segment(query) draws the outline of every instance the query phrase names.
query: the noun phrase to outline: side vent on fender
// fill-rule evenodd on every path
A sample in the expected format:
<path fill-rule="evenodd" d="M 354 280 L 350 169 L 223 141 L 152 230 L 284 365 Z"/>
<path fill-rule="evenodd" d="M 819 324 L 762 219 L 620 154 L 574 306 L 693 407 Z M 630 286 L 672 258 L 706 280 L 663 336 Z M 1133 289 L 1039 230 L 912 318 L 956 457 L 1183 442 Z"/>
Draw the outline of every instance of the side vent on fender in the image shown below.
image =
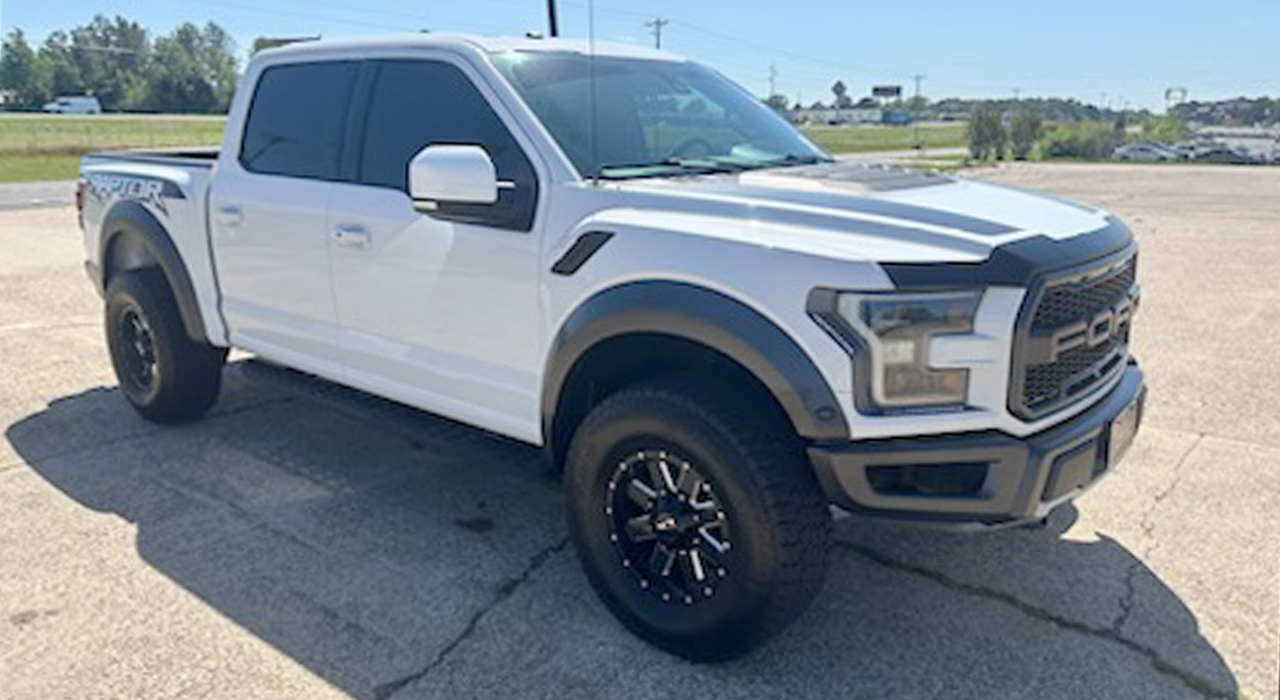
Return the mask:
<path fill-rule="evenodd" d="M 613 237 L 614 233 L 605 231 L 590 231 L 582 234 L 551 268 L 552 272 L 559 275 L 568 276 L 573 275 L 579 269 L 601 248 Z"/>

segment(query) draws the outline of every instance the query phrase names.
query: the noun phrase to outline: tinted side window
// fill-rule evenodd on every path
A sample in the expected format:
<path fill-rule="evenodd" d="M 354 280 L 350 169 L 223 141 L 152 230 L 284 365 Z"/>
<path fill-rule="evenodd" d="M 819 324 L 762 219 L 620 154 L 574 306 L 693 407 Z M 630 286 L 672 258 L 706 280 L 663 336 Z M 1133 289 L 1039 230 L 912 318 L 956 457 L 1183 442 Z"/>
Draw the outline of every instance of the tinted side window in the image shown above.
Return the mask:
<path fill-rule="evenodd" d="M 308 178 L 337 179 L 346 115 L 358 67 L 357 61 L 308 63 L 273 67 L 264 71 L 259 79 L 249 111 L 240 151 L 240 162 L 248 171 Z"/>
<path fill-rule="evenodd" d="M 368 107 L 358 179 L 361 183 L 407 190 L 408 163 L 423 147 L 433 144 L 469 144 L 482 146 L 493 160 L 498 180 L 515 182 L 514 189 L 499 189 L 499 201 L 490 207 L 455 205 L 442 206 L 441 213 L 481 223 L 520 229 L 529 228 L 536 199 L 536 174 L 523 151 L 479 90 L 461 70 L 446 63 L 430 61 L 381 61 Z"/>

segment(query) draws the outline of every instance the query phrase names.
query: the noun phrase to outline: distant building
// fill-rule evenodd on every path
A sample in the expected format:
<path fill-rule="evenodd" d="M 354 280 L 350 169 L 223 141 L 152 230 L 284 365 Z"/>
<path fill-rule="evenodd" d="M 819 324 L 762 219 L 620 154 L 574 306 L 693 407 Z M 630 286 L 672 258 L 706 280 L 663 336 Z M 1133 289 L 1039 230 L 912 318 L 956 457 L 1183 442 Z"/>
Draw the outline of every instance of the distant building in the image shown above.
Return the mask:
<path fill-rule="evenodd" d="M 792 121 L 799 123 L 835 125 L 850 124 L 876 124 L 883 123 L 883 110 L 876 108 L 855 108 L 845 109 L 834 109 L 830 108 L 814 109 L 810 108 L 806 109 L 794 110 L 791 114 Z"/>

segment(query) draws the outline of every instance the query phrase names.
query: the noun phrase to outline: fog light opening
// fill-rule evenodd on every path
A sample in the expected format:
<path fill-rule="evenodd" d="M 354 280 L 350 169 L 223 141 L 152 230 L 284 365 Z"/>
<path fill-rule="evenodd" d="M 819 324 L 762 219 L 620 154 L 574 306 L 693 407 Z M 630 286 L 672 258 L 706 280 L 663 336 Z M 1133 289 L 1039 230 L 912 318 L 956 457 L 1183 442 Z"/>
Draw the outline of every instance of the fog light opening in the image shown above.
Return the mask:
<path fill-rule="evenodd" d="M 959 462 L 950 463 L 903 465 L 871 465 L 866 468 L 867 478 L 873 490 L 878 494 L 888 496 L 934 498 L 981 498 L 990 463 Z"/>

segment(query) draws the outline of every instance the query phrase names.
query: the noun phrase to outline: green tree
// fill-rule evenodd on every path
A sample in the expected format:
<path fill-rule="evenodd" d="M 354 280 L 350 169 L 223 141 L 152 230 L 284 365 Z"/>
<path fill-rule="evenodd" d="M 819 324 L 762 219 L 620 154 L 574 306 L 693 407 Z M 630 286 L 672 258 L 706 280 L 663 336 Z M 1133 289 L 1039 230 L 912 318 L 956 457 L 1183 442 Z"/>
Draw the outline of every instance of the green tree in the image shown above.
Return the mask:
<path fill-rule="evenodd" d="M 969 150 L 972 157 L 978 160 L 985 160 L 992 157 L 1003 158 L 1007 137 L 1000 114 L 990 103 L 983 103 L 973 109 L 967 129 L 968 135 Z"/>
<path fill-rule="evenodd" d="M 75 61 L 69 37 L 65 31 L 53 31 L 41 46 L 36 58 L 36 77 L 40 96 L 38 101 L 43 102 L 64 94 L 84 94 L 88 91 L 81 75 L 79 67 Z"/>
<path fill-rule="evenodd" d="M 1154 118 L 1144 122 L 1142 126 L 1143 139 L 1163 143 L 1181 143 L 1189 138 L 1189 129 L 1185 123 L 1179 120 L 1170 118 Z"/>
<path fill-rule="evenodd" d="M 1040 139 L 1042 130 L 1042 120 L 1038 117 L 1030 114 L 1020 113 L 1012 118 L 1009 129 L 1010 144 L 1013 157 L 1017 160 L 1027 160 L 1035 146 L 1036 142 Z"/>
<path fill-rule="evenodd" d="M 27 42 L 21 29 L 13 29 L 5 38 L 0 50 L 0 90 L 12 91 L 14 106 L 25 108 L 38 107 L 40 95 L 36 67 L 36 53 Z"/>
<path fill-rule="evenodd" d="M 837 80 L 833 85 L 831 89 L 835 97 L 831 107 L 838 109 L 847 109 L 853 106 L 852 100 L 848 95 L 848 91 L 843 81 Z"/>
<path fill-rule="evenodd" d="M 1092 121 L 1075 124 L 1063 124 L 1055 125 L 1048 129 L 1040 143 L 1040 154 L 1046 158 L 1087 158 L 1092 159 L 1109 158 L 1114 150 L 1123 142 L 1122 135 L 1117 132 L 1112 122 Z"/>
<path fill-rule="evenodd" d="M 914 114 L 919 114 L 927 110 L 929 106 L 929 102 L 927 98 L 921 95 L 916 95 L 905 101 L 904 105 L 907 110 Z"/>
<path fill-rule="evenodd" d="M 763 102 L 777 112 L 782 113 L 787 111 L 789 107 L 789 102 L 786 96 L 779 94 L 772 94 Z"/>
<path fill-rule="evenodd" d="M 234 92 L 237 78 L 234 44 L 227 33 L 215 23 L 207 23 L 203 29 L 189 23 L 185 23 L 166 36 L 160 37 L 155 41 L 152 62 L 141 97 L 142 104 L 149 110 L 168 112 L 192 112 L 215 113 L 226 111 Z"/>
<path fill-rule="evenodd" d="M 125 98 L 144 78 L 150 49 L 148 31 L 137 23 L 118 16 L 113 19 L 98 14 L 87 24 L 70 31 L 70 44 L 71 56 L 77 67 L 84 87 L 98 97 L 104 108 L 110 110 L 132 107 Z"/>

